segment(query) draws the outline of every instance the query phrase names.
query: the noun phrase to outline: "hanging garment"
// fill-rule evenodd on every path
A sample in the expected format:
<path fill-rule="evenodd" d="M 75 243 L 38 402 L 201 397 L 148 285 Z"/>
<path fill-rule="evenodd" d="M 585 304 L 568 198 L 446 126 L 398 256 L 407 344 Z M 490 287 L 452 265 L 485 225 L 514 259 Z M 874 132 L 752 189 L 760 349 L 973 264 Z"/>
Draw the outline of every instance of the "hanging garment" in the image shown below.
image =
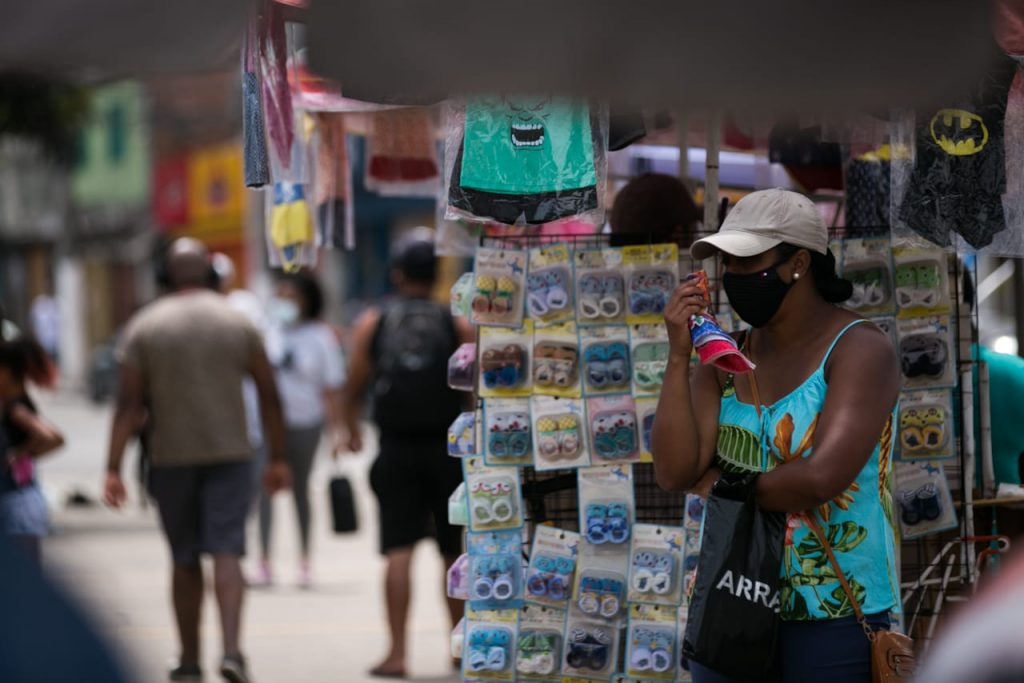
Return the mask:
<path fill-rule="evenodd" d="M 825 142 L 821 126 L 802 128 L 792 122 L 782 122 L 773 127 L 770 135 L 769 152 L 770 162 L 783 164 L 787 171 L 808 193 L 823 189 L 842 190 L 842 158 L 840 144 L 833 142 Z"/>
<path fill-rule="evenodd" d="M 242 103 L 243 125 L 243 154 L 245 183 L 247 187 L 254 188 L 262 187 L 270 182 L 269 160 L 266 143 L 266 132 L 259 69 L 259 17 L 254 17 L 249 21 L 242 48 Z"/>
<path fill-rule="evenodd" d="M 317 139 L 316 146 L 313 200 L 317 211 L 317 226 L 318 244 L 335 248 L 352 247 L 351 227 L 347 219 L 350 194 L 350 174 L 344 113 L 319 113 L 314 116 Z"/>
<path fill-rule="evenodd" d="M 609 113 L 609 138 L 608 147 L 610 151 L 618 151 L 626 148 L 644 138 L 648 134 L 642 111 L 638 109 L 613 109 Z"/>
<path fill-rule="evenodd" d="M 991 71 L 971 97 L 919 116 L 917 123 L 915 164 L 898 216 L 909 228 L 934 244 L 947 247 L 952 243 L 951 232 L 959 233 L 972 247 L 979 249 L 988 245 L 1006 226 L 1001 196 L 1006 189 L 1004 124 L 1009 90 L 1017 70 L 1016 62 L 1001 53 Z"/>
<path fill-rule="evenodd" d="M 463 141 L 456 158 L 449 191 L 449 205 L 475 217 L 510 225 L 520 222 L 535 224 L 550 222 L 598 209 L 597 175 L 589 107 L 584 102 L 544 97 L 472 98 L 467 105 Z"/>
<path fill-rule="evenodd" d="M 313 217 L 306 199 L 304 187 L 300 184 L 288 182 L 277 182 L 274 186 L 269 225 L 269 240 L 271 245 L 272 265 L 278 265 L 288 272 L 292 272 L 304 265 L 311 265 L 310 258 L 315 259 L 315 237 L 313 227 Z"/>
<path fill-rule="evenodd" d="M 367 154 L 368 158 L 366 182 L 368 188 L 381 189 L 381 185 L 399 185 L 421 183 L 439 178 L 439 170 L 433 120 L 429 111 L 425 109 L 410 108 L 378 112 L 372 116 L 370 132 L 367 138 Z M 436 186 L 432 186 L 432 196 L 436 196 Z"/>
<path fill-rule="evenodd" d="M 287 39 L 282 11 L 273 0 L 265 0 L 259 19 L 259 47 L 260 67 L 267 133 L 279 168 L 288 169 L 291 165 L 295 126 L 287 69 Z"/>
<path fill-rule="evenodd" d="M 891 165 L 888 161 L 876 160 L 854 159 L 847 165 L 845 216 L 847 229 L 886 228 L 890 225 L 890 191 Z"/>

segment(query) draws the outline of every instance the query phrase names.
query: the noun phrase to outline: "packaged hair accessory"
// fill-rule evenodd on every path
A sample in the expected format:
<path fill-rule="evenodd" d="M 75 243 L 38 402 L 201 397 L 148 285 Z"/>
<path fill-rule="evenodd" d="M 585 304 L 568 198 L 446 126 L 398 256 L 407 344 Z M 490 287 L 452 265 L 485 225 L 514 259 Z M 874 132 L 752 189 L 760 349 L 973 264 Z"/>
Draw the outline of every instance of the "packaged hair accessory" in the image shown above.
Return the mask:
<path fill-rule="evenodd" d="M 894 248 L 896 302 L 900 319 L 949 313 L 950 309 L 950 290 L 947 268 L 947 256 L 943 250 L 910 248 Z"/>
<path fill-rule="evenodd" d="M 625 557 L 635 516 L 633 473 L 630 465 L 613 465 L 585 468 L 581 468 L 578 473 L 578 491 L 581 534 L 586 542 L 583 547 L 590 553 L 610 553 Z"/>
<path fill-rule="evenodd" d="M 956 383 L 954 351 L 954 341 L 949 316 L 930 317 L 898 321 L 899 344 L 898 349 L 905 388 L 910 389 L 928 387 L 953 387 Z"/>
<path fill-rule="evenodd" d="M 476 609 L 505 609 L 521 607 L 523 598 L 521 548 L 521 538 L 518 530 L 509 530 L 481 533 L 469 533 L 466 538 L 469 570 L 467 582 L 470 607 Z"/>
<path fill-rule="evenodd" d="M 535 327 L 533 353 L 533 385 L 535 394 L 566 397 L 579 397 L 581 393 L 580 368 L 580 348 L 576 325 L 573 321 L 544 327 Z"/>
<path fill-rule="evenodd" d="M 638 423 L 640 434 L 640 445 L 641 451 L 639 461 L 648 463 L 653 462 L 653 456 L 651 444 L 651 437 L 659 399 L 656 397 L 640 397 L 635 400 L 635 404 Z"/>
<path fill-rule="evenodd" d="M 463 680 L 469 682 L 489 683 L 515 680 L 515 660 L 519 609 L 497 609 L 481 610 L 469 608 L 467 612 L 462 656 Z"/>
<path fill-rule="evenodd" d="M 476 366 L 477 348 L 476 343 L 464 343 L 458 347 L 454 354 L 450 357 L 448 365 L 448 384 L 453 389 L 471 392 L 475 390 L 477 370 Z"/>
<path fill-rule="evenodd" d="M 518 328 L 522 325 L 523 317 L 524 293 L 528 256 L 527 251 L 485 248 L 477 249 L 474 268 L 475 278 L 475 289 L 471 301 L 471 321 L 475 324 Z"/>
<path fill-rule="evenodd" d="M 562 663 L 565 620 L 566 615 L 564 611 L 543 606 L 527 605 L 522 608 L 520 615 L 516 662 L 517 680 L 526 681 L 552 682 L 560 680 L 558 674 Z"/>
<path fill-rule="evenodd" d="M 843 262 L 842 276 L 853 284 L 853 295 L 844 305 L 848 308 L 862 315 L 868 316 L 881 315 L 891 315 L 895 309 L 893 279 L 892 250 L 890 238 L 880 237 L 843 240 L 842 246 Z"/>
<path fill-rule="evenodd" d="M 630 609 L 630 617 L 627 638 L 626 671 L 628 675 L 654 680 L 675 681 L 679 662 L 678 633 L 678 607 L 659 605 L 633 605 Z"/>
<path fill-rule="evenodd" d="M 641 451 L 640 434 L 636 408 L 633 398 L 628 395 L 587 398 L 587 419 L 594 462 L 604 464 L 627 463 L 639 460 Z"/>
<path fill-rule="evenodd" d="M 526 579 L 526 601 L 545 606 L 564 610 L 568 607 L 573 588 L 580 541 L 580 537 L 577 533 L 548 526 L 538 525 L 535 532 Z"/>
<path fill-rule="evenodd" d="M 628 600 L 632 603 L 646 603 L 678 607 L 681 601 L 682 587 L 682 558 L 684 547 L 684 530 L 680 527 L 670 527 L 647 524 L 636 524 L 633 528 L 633 536 L 631 544 Z"/>
<path fill-rule="evenodd" d="M 901 396 L 898 417 L 898 434 L 900 459 L 905 461 L 914 460 L 934 460 L 947 458 L 955 456 L 955 441 L 953 437 L 953 402 L 950 390 L 939 389 L 904 392 Z"/>
<path fill-rule="evenodd" d="M 531 357 L 533 341 L 533 332 L 532 321 L 526 321 L 521 329 L 513 329 L 490 327 L 482 327 L 479 331 L 479 368 L 480 376 L 479 395 L 485 397 L 528 397 L 531 393 L 532 380 L 531 365 Z"/>
<path fill-rule="evenodd" d="M 957 517 L 944 468 L 941 461 L 925 461 L 923 462 L 896 462 L 895 467 L 895 510 L 900 520 L 901 538 L 910 539 L 953 528 L 957 526 Z"/>
<path fill-rule="evenodd" d="M 575 317 L 574 294 L 574 284 L 572 278 L 572 263 L 569 250 L 566 245 L 559 244 L 532 249 L 530 253 L 530 268 L 527 278 L 527 311 L 532 319 L 546 324 L 571 320 Z"/>
<path fill-rule="evenodd" d="M 479 441 L 477 437 L 477 412 L 463 412 L 453 422 L 448 431 L 448 455 L 455 457 L 460 457 L 478 454 L 477 445 Z"/>
<path fill-rule="evenodd" d="M 485 463 L 492 466 L 528 465 L 532 463 L 533 457 L 529 398 L 513 399 L 485 398 L 484 411 L 485 435 L 484 440 Z"/>
<path fill-rule="evenodd" d="M 584 327 L 580 332 L 580 343 L 582 359 L 582 368 L 581 372 L 584 394 L 589 396 L 630 393 L 632 369 L 630 361 L 629 328 L 625 326 Z"/>
<path fill-rule="evenodd" d="M 624 322 L 626 314 L 625 283 L 623 276 L 623 255 L 621 250 L 608 248 L 595 250 L 581 250 L 575 252 L 575 264 L 577 319 L 581 325 L 604 325 Z"/>
<path fill-rule="evenodd" d="M 584 404 L 582 400 L 543 396 L 534 396 L 531 402 L 531 411 L 533 420 L 534 448 L 534 468 L 539 471 L 582 467 L 589 466 L 591 459 L 586 437 L 587 435 Z"/>
<path fill-rule="evenodd" d="M 669 346 L 667 329 L 663 323 L 653 323 L 651 324 L 635 324 L 630 327 L 630 335 L 633 384 L 635 396 L 656 396 L 660 395 L 669 356 Z"/>
<path fill-rule="evenodd" d="M 629 324 L 656 323 L 663 321 L 665 308 L 679 282 L 678 267 L 678 247 L 674 244 L 659 244 L 661 245 L 624 246 L 622 256 L 627 275 L 627 310 L 626 317 Z"/>
<path fill-rule="evenodd" d="M 523 512 L 521 508 L 521 486 L 518 468 L 486 466 L 480 456 L 462 458 L 468 497 L 470 529 L 475 532 L 490 531 L 505 529 L 519 529 L 523 524 Z"/>

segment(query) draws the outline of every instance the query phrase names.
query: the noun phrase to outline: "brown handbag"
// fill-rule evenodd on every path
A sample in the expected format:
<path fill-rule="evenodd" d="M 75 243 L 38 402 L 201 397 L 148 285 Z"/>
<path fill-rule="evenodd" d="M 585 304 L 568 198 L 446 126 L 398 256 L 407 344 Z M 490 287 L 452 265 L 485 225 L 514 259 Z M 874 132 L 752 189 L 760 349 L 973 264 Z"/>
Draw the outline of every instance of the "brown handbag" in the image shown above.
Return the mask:
<path fill-rule="evenodd" d="M 868 623 L 860 605 L 849 584 L 820 525 L 813 517 L 813 513 L 804 515 L 808 526 L 818 539 L 826 553 L 838 579 L 854 609 L 857 619 L 870 643 L 871 649 L 872 683 L 898 683 L 910 680 L 915 670 L 916 662 L 912 639 L 904 634 L 889 630 L 874 631 Z"/>

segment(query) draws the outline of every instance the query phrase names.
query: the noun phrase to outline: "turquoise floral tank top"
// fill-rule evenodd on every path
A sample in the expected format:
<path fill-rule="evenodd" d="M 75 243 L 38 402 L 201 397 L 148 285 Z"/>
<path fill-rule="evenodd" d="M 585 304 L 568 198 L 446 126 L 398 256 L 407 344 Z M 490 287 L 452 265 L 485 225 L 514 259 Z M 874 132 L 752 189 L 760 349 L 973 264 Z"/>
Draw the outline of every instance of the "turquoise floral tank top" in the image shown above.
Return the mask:
<path fill-rule="evenodd" d="M 867 464 L 846 491 L 814 511 L 856 596 L 867 615 L 899 610 L 893 501 L 890 488 L 894 409 Z M 763 406 L 760 417 L 754 405 L 740 402 L 730 381 L 722 395 L 716 463 L 725 472 L 766 472 L 781 464 L 811 455 L 814 435 L 827 393 L 824 369 L 837 341 L 854 325 L 868 321 L 858 320 L 845 327 L 833 341 L 817 370 L 796 389 L 771 406 Z M 816 535 L 804 524 L 800 514 L 788 514 L 781 575 L 781 618 L 792 621 L 830 619 L 853 615 L 853 609 Z"/>

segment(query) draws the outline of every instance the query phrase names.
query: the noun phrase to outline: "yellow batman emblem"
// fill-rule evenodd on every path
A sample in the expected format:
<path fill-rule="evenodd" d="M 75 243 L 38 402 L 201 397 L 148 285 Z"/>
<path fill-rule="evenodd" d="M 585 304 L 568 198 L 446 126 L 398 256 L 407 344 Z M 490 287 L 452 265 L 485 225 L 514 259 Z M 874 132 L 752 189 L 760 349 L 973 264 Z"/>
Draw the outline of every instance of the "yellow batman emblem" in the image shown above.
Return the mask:
<path fill-rule="evenodd" d="M 981 152 L 985 147 L 989 138 L 989 133 L 981 117 L 971 112 L 959 109 L 942 109 L 937 112 L 930 122 L 930 131 L 933 141 L 946 153 L 955 156 L 970 156 Z"/>

